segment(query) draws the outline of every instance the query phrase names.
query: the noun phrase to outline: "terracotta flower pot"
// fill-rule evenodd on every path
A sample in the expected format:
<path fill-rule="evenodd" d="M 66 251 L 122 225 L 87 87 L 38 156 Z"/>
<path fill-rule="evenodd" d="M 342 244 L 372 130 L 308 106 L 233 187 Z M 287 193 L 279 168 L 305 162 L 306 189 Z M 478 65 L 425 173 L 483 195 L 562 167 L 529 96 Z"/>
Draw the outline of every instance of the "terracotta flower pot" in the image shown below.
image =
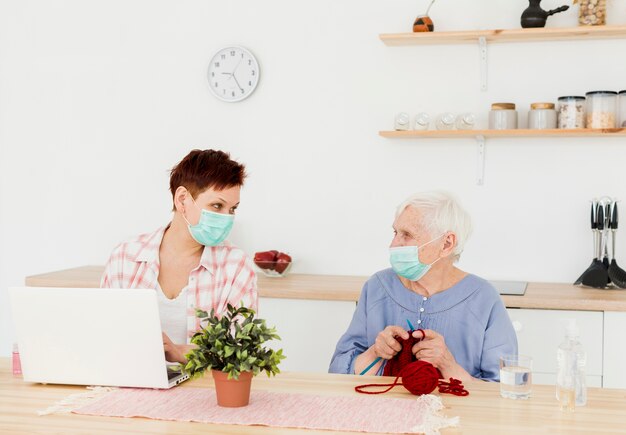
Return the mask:
<path fill-rule="evenodd" d="M 241 407 L 249 405 L 250 392 L 252 376 L 252 372 L 242 372 L 239 376 L 238 380 L 232 379 L 228 379 L 228 373 L 216 370 L 212 370 L 215 386 L 218 406 L 227 407 Z"/>

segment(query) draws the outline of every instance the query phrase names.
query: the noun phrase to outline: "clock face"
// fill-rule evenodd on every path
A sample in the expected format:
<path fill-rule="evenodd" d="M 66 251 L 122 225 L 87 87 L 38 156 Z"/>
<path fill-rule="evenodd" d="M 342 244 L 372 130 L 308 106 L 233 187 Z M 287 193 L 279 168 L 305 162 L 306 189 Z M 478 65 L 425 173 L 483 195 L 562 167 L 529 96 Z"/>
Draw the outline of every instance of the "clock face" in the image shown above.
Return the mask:
<path fill-rule="evenodd" d="M 258 62 L 252 53 L 242 47 L 233 46 L 224 48 L 218 51 L 211 60 L 208 70 L 208 80 L 211 90 L 216 97 L 227 102 L 235 102 L 243 100 L 252 94 L 258 83 L 260 74 Z"/>

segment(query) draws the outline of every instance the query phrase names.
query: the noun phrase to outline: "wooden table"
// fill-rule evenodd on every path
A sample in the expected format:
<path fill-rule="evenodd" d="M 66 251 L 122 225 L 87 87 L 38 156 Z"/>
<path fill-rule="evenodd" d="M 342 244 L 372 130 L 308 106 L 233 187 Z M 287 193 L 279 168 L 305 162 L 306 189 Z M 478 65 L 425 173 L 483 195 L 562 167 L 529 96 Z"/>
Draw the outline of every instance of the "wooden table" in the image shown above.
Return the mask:
<path fill-rule="evenodd" d="M 508 308 L 519 308 L 626 312 L 626 290 L 604 290 L 578 287 L 570 284 L 556 283 L 529 283 L 524 296 L 500 295 L 504 303 Z M 258 285 L 259 295 L 263 297 L 276 298 L 343 301 L 358 301 L 362 287 L 368 277 L 362 276 L 346 276 L 295 274 L 290 274 L 282 278 L 270 278 L 258 275 Z M 26 286 L 57 287 L 98 287 L 105 266 L 83 266 L 70 269 L 29 276 L 25 280 Z"/>
<path fill-rule="evenodd" d="M 477 382 L 467 386 L 471 393 L 469 397 L 441 396 L 445 407 L 444 414 L 448 417 L 460 416 L 460 427 L 443 430 L 443 434 L 475 434 L 602 433 L 626 433 L 626 390 L 606 390 L 595 388 L 589 389 L 588 405 L 571 412 L 560 411 L 554 396 L 554 388 L 547 386 L 533 386 L 532 397 L 527 400 L 502 399 L 499 395 L 499 384 L 493 383 Z M 214 425 L 129 418 L 96 417 L 70 414 L 38 416 L 37 411 L 42 410 L 73 393 L 83 391 L 84 387 L 29 384 L 10 374 L 9 358 L 0 358 L 0 434 L 119 434 L 123 433 L 140 434 L 234 434 L 255 433 L 276 434 L 306 432 L 302 430 L 254 426 Z M 391 378 L 362 377 L 347 375 L 292 373 L 283 373 L 274 378 L 259 376 L 253 380 L 253 389 L 328 395 L 358 395 L 352 388 L 360 383 L 383 381 Z M 187 382 L 176 388 L 199 388 L 212 387 L 212 380 L 208 376 L 202 379 Z M 410 400 L 414 397 L 401 387 L 397 387 L 386 397 L 400 397 Z M 329 434 L 329 431 L 305 431 L 309 433 Z"/>

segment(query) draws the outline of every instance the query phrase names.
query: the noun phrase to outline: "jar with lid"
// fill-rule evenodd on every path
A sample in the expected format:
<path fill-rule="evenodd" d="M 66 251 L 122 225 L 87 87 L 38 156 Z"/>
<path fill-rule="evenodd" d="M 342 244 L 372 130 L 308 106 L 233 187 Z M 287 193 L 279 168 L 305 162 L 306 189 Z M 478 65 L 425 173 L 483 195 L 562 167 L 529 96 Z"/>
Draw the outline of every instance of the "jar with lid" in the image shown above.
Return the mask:
<path fill-rule="evenodd" d="M 423 112 L 421 112 L 416 115 L 414 119 L 414 130 L 427 130 L 429 126 L 430 122 L 430 118 L 428 114 Z"/>
<path fill-rule="evenodd" d="M 580 129 L 585 128 L 585 97 L 581 96 L 563 96 L 558 98 L 558 112 L 557 127 L 560 129 Z"/>
<path fill-rule="evenodd" d="M 410 117 L 408 113 L 404 112 L 399 112 L 395 117 L 394 128 L 398 131 L 404 131 L 409 130 L 410 126 Z"/>
<path fill-rule="evenodd" d="M 580 25 L 606 25 L 606 0 L 575 0 L 574 3 L 579 3 L 579 18 L 578 20 Z"/>
<path fill-rule="evenodd" d="M 586 124 L 587 128 L 596 129 L 611 128 L 615 128 L 616 124 L 616 116 L 617 92 L 613 91 L 594 91 L 586 93 L 587 105 Z"/>
<path fill-rule="evenodd" d="M 470 113 L 464 113 L 459 115 L 456 119 L 455 125 L 458 130 L 470 130 L 474 128 L 475 122 L 475 118 L 474 114 Z"/>
<path fill-rule="evenodd" d="M 557 116 L 554 103 L 532 103 L 530 106 L 530 110 L 528 114 L 528 129 L 555 129 L 557 126 Z"/>
<path fill-rule="evenodd" d="M 436 122 L 436 126 L 438 130 L 450 130 L 454 128 L 455 124 L 455 120 L 456 118 L 454 114 L 447 112 L 442 114 L 438 117 Z"/>
<path fill-rule="evenodd" d="M 498 130 L 517 129 L 518 121 L 518 115 L 514 103 L 493 103 L 491 106 L 491 110 L 489 113 L 489 128 Z"/>
<path fill-rule="evenodd" d="M 626 128 L 626 90 L 623 90 L 619 92 L 619 117 L 620 121 L 618 126 L 624 128 Z"/>

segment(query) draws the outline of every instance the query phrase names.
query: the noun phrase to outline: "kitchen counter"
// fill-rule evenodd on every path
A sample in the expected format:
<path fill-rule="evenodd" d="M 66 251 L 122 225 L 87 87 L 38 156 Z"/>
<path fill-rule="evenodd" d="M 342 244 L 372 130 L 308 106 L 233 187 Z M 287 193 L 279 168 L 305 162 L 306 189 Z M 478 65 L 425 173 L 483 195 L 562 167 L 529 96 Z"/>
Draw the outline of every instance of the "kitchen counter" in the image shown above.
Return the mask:
<path fill-rule="evenodd" d="M 578 408 L 573 412 L 560 411 L 554 395 L 554 386 L 533 385 L 531 396 L 528 400 L 512 400 L 499 397 L 499 383 L 477 382 L 466 386 L 470 392 L 470 396 L 460 397 L 445 394 L 440 396 L 444 405 L 442 413 L 448 417 L 460 417 L 460 427 L 441 430 L 443 434 L 482 434 L 593 433 L 615 433 L 623 431 L 626 418 L 626 390 L 589 389 L 587 406 Z M 9 358 L 0 358 L 0 432 L 15 434 L 101 434 L 118 433 L 141 434 L 157 433 L 162 434 L 204 434 L 208 433 L 237 434 L 251 433 L 278 434 L 306 433 L 327 434 L 332 433 L 327 431 L 306 431 L 299 429 L 253 426 L 222 425 L 156 420 L 141 418 L 117 418 L 69 414 L 37 416 L 37 412 L 48 407 L 72 394 L 85 391 L 84 387 L 61 385 L 43 385 L 23 382 L 21 378 L 11 375 Z M 358 396 L 353 387 L 359 384 L 384 381 L 391 382 L 393 378 L 365 376 L 287 372 L 272 378 L 258 376 L 253 380 L 252 389 L 259 390 L 300 393 L 313 395 Z M 189 381 L 176 388 L 214 388 L 211 376 Z M 384 395 L 398 399 L 415 400 L 413 396 L 401 386 Z"/>
<path fill-rule="evenodd" d="M 579 287 L 570 284 L 550 283 L 529 283 L 524 296 L 500 295 L 508 308 L 552 309 L 565 310 L 594 311 L 609 311 L 626 312 L 626 290 L 603 290 Z M 258 279 L 260 297 L 275 298 L 344 301 L 357 301 L 364 283 L 368 277 L 360 276 L 347 276 L 292 274 L 279 278 L 269 278 L 259 274 Z M 57 287 L 98 287 L 104 266 L 84 266 L 75 268 L 30 276 L 25 279 L 26 286 Z"/>

